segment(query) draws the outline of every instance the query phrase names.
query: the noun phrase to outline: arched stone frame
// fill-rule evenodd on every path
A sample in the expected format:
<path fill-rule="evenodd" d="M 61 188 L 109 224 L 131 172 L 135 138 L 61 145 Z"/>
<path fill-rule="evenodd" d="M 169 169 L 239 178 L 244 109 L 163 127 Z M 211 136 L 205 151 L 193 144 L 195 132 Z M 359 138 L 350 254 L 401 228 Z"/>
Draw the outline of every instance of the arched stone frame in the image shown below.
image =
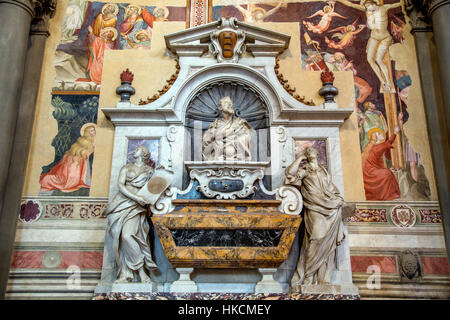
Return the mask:
<path fill-rule="evenodd" d="M 279 118 L 282 101 L 276 89 L 272 84 L 269 79 L 259 72 L 252 68 L 241 64 L 229 63 L 222 63 L 207 66 L 194 73 L 185 80 L 181 85 L 179 91 L 175 94 L 172 107 L 177 116 L 185 125 L 187 111 L 191 102 L 197 94 L 209 86 L 217 83 L 230 81 L 242 84 L 254 90 L 263 101 L 267 108 L 269 116 L 269 123 L 267 145 L 268 143 L 268 151 L 271 155 L 272 133 L 270 127 L 274 120 Z M 271 188 L 272 182 L 271 177 L 267 176 L 265 180 L 268 185 L 265 187 Z M 272 169 L 271 167 L 266 170 L 266 175 L 271 175 Z M 184 147 L 182 158 L 186 158 L 185 153 L 189 148 Z M 183 168 L 183 178 L 187 174 L 186 170 Z M 186 184 L 185 177 L 183 179 L 185 185 Z M 187 134 L 185 131 L 185 139 Z"/>
<path fill-rule="evenodd" d="M 221 63 L 207 66 L 189 76 L 180 87 L 179 91 L 175 95 L 171 106 L 178 117 L 184 124 L 184 121 L 189 103 L 197 93 L 207 86 L 213 83 L 223 81 L 233 81 L 240 82 L 252 88 L 263 98 L 265 103 L 268 106 L 270 125 L 274 120 L 279 118 L 282 101 L 277 91 L 268 78 L 254 69 L 245 65 L 229 63 Z"/>

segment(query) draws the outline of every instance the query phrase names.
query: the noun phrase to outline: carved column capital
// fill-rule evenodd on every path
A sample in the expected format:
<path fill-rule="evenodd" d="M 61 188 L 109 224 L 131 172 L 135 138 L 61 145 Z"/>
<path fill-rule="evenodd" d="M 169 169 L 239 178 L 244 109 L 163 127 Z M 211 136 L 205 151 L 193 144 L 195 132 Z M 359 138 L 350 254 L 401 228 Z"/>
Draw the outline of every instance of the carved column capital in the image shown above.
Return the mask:
<path fill-rule="evenodd" d="M 48 23 L 50 19 L 54 16 L 56 8 L 56 0 L 0 0 L 0 4 L 2 3 L 6 3 L 17 6 L 24 10 L 33 18 L 31 28 L 30 34 L 42 34 L 48 36 Z"/>
<path fill-rule="evenodd" d="M 431 15 L 435 10 L 444 5 L 446 5 L 450 4 L 450 0 L 421 0 L 426 4 L 428 16 L 432 17 L 431 16 Z"/>
<path fill-rule="evenodd" d="M 5 3 L 17 6 L 26 11 L 32 17 L 34 17 L 34 5 L 33 1 L 35 0 L 0 0 L 0 4 Z"/>
<path fill-rule="evenodd" d="M 34 5 L 34 17 L 32 21 L 30 32 L 31 35 L 43 35 L 47 37 L 50 35 L 49 30 L 49 20 L 54 16 L 56 9 L 56 0 L 31 0 Z"/>
<path fill-rule="evenodd" d="M 429 17 L 427 8 L 426 4 L 427 0 L 405 0 L 405 8 L 408 15 L 410 19 L 410 23 L 412 28 L 410 33 L 421 32 L 432 32 L 432 27 L 431 20 Z"/>
<path fill-rule="evenodd" d="M 431 14 L 441 6 L 450 4 L 450 0 L 405 0 L 405 8 L 410 20 L 412 28 L 411 32 L 421 32 L 432 31 Z"/>

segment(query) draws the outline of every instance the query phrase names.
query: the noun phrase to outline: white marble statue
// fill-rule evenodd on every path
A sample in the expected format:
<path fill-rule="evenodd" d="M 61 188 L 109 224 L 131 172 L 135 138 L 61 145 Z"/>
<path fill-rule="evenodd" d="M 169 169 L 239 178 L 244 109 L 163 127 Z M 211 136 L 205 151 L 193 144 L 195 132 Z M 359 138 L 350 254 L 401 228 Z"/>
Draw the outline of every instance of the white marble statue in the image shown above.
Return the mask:
<path fill-rule="evenodd" d="M 217 119 L 211 124 L 206 132 L 203 136 L 202 148 L 204 160 L 211 161 L 250 161 L 251 159 L 250 143 L 251 137 L 251 127 L 246 120 L 238 117 L 234 115 L 233 103 L 230 97 L 225 97 L 219 100 L 219 110 L 222 114 L 222 118 Z"/>
<path fill-rule="evenodd" d="M 147 147 L 141 145 L 136 148 L 133 154 L 135 162 L 127 164 L 121 168 L 118 179 L 119 191 L 104 211 L 107 216 L 107 224 L 106 231 L 108 236 L 112 238 L 112 242 L 113 252 L 117 266 L 117 278 L 116 282 L 133 282 L 135 275 L 139 276 L 141 282 L 152 282 L 144 269 L 151 270 L 157 268 L 152 256 L 149 241 L 149 235 L 150 227 L 147 218 L 146 200 L 137 194 L 140 188 L 144 187 L 155 170 L 149 165 L 150 153 Z"/>
<path fill-rule="evenodd" d="M 305 208 L 304 221 L 306 229 L 296 270 L 291 281 L 291 287 L 296 287 L 301 285 L 322 284 L 330 284 L 331 273 L 336 267 L 335 261 L 336 247 L 340 245 L 345 237 L 341 213 L 344 201 L 326 169 L 318 164 L 318 151 L 311 147 L 304 150 L 302 154 L 287 168 L 285 173 L 286 177 L 285 184 L 292 185 L 298 188 L 302 194 Z"/>

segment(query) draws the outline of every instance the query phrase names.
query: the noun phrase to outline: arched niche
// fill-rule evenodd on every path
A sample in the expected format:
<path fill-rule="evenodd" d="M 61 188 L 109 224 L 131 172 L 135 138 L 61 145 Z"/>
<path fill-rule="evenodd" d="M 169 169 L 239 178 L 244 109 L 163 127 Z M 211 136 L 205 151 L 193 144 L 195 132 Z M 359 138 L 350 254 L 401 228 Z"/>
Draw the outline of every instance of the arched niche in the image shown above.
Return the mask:
<path fill-rule="evenodd" d="M 186 109 L 184 123 L 186 136 L 184 161 L 202 161 L 202 139 L 203 135 L 213 121 L 221 116 L 220 112 L 218 108 L 220 99 L 229 96 L 233 102 L 233 107 L 235 112 L 235 116 L 245 119 L 249 123 L 252 128 L 251 147 L 252 161 L 266 161 L 270 160 L 270 122 L 269 109 L 266 103 L 266 99 L 257 91 L 246 83 L 235 79 L 210 82 L 208 85 L 200 87 L 191 98 Z"/>
<path fill-rule="evenodd" d="M 172 106 L 174 111 L 183 122 L 186 118 L 186 113 L 191 103 L 198 94 L 210 86 L 221 83 L 234 83 L 242 85 L 246 87 L 257 95 L 263 102 L 267 108 L 269 125 L 278 117 L 280 113 L 281 99 L 272 84 L 266 76 L 252 68 L 241 64 L 221 63 L 204 67 L 190 75 L 181 86 L 174 98 Z"/>
<path fill-rule="evenodd" d="M 184 161 L 202 161 L 202 136 L 212 122 L 221 116 L 218 108 L 219 100 L 224 97 L 229 96 L 233 102 L 235 115 L 246 120 L 252 127 L 252 141 L 251 145 L 252 161 L 259 162 L 271 161 L 270 128 L 273 119 L 279 115 L 280 103 L 280 98 L 265 76 L 251 68 L 245 66 L 233 64 L 220 64 L 204 68 L 189 77 L 182 86 L 174 101 L 174 110 L 182 120 L 185 128 Z M 270 166 L 264 180 L 267 186 L 271 186 L 270 177 Z M 189 182 L 185 171 L 183 177 L 183 187 Z"/>
<path fill-rule="evenodd" d="M 185 126 L 193 128 L 193 121 L 201 121 L 203 125 L 202 129 L 207 129 L 210 124 L 221 115 L 218 109 L 219 100 L 225 97 L 230 97 L 233 102 L 233 106 L 236 116 L 245 119 L 251 125 L 254 130 L 264 129 L 269 127 L 269 111 L 264 99 L 256 90 L 242 82 L 233 80 L 226 80 L 212 83 L 198 91 L 188 105 L 185 115 Z"/>

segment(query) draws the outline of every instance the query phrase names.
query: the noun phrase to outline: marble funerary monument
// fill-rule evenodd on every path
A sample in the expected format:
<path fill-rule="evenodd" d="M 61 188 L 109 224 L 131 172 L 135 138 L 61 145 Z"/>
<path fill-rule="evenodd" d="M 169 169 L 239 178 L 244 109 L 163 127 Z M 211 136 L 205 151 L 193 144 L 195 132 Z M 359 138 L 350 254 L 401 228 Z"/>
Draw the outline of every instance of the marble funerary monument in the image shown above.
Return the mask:
<path fill-rule="evenodd" d="M 315 106 L 303 103 L 301 98 L 291 95 L 280 82 L 275 70 L 277 56 L 289 47 L 290 37 L 286 35 L 238 21 L 234 18 L 222 20 L 166 35 L 166 46 L 179 64 L 178 76 L 168 91 L 152 102 L 138 106 L 130 103 L 130 95 L 134 94 L 132 69 L 121 74 L 122 85 L 116 89 L 121 98 L 116 108 L 102 108 L 103 112 L 115 127 L 114 148 L 106 231 L 102 278 L 95 290 L 97 294 L 115 292 L 168 292 L 269 293 L 340 294 L 358 296 L 358 289 L 353 285 L 347 231 L 342 212 L 353 212 L 344 202 L 339 127 L 351 114 L 353 109 L 339 108 L 333 98 L 337 93 L 331 72 L 322 75 L 323 86 L 320 93 L 325 99 L 324 104 Z M 319 164 L 317 150 L 308 147 L 299 154 L 294 154 L 294 139 L 325 139 L 328 161 L 327 168 Z M 148 164 L 150 151 L 144 146 L 137 146 L 132 153 L 132 161 L 127 164 L 130 139 L 151 139 L 159 140 L 159 162 L 154 168 Z M 297 233 L 303 219 L 305 232 Z M 155 238 L 155 247 L 151 248 L 149 238 Z"/>

